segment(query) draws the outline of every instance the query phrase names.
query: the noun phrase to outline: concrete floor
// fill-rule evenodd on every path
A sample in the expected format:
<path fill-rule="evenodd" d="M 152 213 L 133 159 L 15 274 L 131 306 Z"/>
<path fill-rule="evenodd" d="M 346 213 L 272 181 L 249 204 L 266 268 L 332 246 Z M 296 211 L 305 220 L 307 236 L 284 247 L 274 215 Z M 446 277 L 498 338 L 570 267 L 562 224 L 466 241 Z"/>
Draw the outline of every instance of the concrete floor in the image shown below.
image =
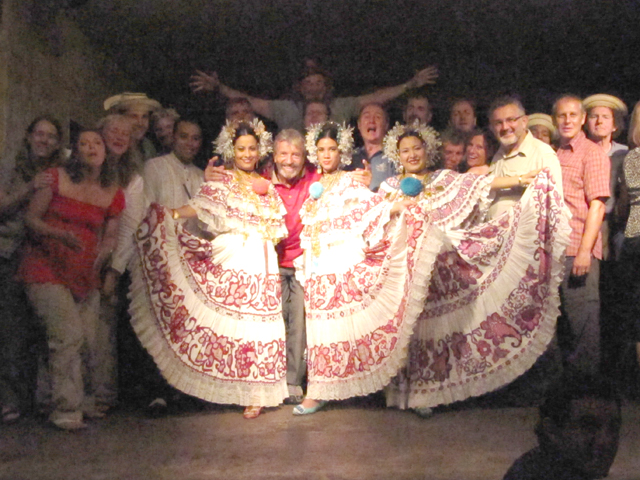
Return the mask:
<path fill-rule="evenodd" d="M 243 420 L 240 408 L 211 406 L 157 419 L 146 418 L 141 412 L 116 411 L 105 419 L 92 422 L 87 430 L 71 433 L 55 430 L 39 419 L 27 418 L 14 425 L 0 427 L 0 478 L 4 480 L 45 480 L 178 479 L 193 480 L 216 479 L 285 479 L 289 480 L 416 479 L 479 480 L 500 479 L 515 459 L 537 443 L 532 430 L 536 420 L 536 408 L 520 408 L 440 410 L 431 419 L 422 419 L 409 412 L 384 409 L 377 405 L 353 401 L 329 404 L 324 410 L 308 417 L 293 417 L 289 406 L 269 410 L 255 420 Z M 640 479 L 640 404 L 625 404 L 619 452 L 608 480 Z"/>

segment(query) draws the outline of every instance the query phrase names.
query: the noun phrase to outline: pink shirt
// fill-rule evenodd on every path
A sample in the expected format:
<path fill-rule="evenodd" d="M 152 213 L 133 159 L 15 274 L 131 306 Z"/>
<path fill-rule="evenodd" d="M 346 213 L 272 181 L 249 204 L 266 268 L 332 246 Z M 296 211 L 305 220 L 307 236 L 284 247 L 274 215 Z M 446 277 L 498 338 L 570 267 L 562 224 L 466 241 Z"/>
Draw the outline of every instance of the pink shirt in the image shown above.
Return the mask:
<path fill-rule="evenodd" d="M 287 212 L 284 218 L 286 226 L 288 230 L 288 236 L 279 243 L 276 247 L 278 256 L 279 266 L 287 268 L 293 268 L 293 263 L 294 259 L 301 255 L 303 251 L 300 244 L 300 236 L 303 227 L 301 221 L 299 212 L 303 204 L 309 195 L 309 186 L 321 177 L 311 165 L 305 167 L 303 176 L 291 186 L 286 184 L 277 182 L 275 174 L 272 175 L 272 181 L 285 206 Z"/>
<path fill-rule="evenodd" d="M 600 147 L 586 138 L 582 131 L 566 145 L 559 148 L 557 154 L 561 167 L 565 202 L 571 211 L 573 216 L 570 222 L 572 230 L 570 238 L 570 244 L 566 252 L 567 256 L 576 256 L 584 232 L 590 201 L 600 198 L 604 201 L 610 196 L 609 182 L 610 178 L 610 160 Z M 592 251 L 594 258 L 602 259 L 602 238 L 600 232 Z"/>

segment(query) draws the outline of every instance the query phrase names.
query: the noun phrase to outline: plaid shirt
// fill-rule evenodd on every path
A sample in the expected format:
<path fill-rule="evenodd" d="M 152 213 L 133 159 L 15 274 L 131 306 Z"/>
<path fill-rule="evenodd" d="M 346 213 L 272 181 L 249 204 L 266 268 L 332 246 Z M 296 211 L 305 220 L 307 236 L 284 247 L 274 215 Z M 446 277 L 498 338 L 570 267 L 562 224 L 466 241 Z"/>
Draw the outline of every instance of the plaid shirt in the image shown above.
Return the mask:
<path fill-rule="evenodd" d="M 569 245 L 566 252 L 567 256 L 576 256 L 584 232 L 590 201 L 600 198 L 604 201 L 610 196 L 610 160 L 600 147 L 586 138 L 582 131 L 566 145 L 559 148 L 557 152 L 561 167 L 565 202 L 571 211 L 573 216 L 570 222 L 572 230 Z M 600 232 L 591 253 L 595 258 L 602 259 L 602 237 Z"/>

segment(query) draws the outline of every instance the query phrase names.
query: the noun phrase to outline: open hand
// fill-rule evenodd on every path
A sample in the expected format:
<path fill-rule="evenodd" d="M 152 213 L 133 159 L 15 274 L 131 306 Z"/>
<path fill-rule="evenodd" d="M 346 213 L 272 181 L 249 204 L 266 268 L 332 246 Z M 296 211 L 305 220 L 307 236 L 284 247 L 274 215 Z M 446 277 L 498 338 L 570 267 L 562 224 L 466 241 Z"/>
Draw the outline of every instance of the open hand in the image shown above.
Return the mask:
<path fill-rule="evenodd" d="M 220 83 L 217 73 L 215 72 L 209 74 L 199 70 L 196 70 L 196 73 L 190 77 L 190 82 L 189 84 L 193 93 L 196 93 L 202 91 L 208 91 L 212 92 L 218 87 Z"/>
<path fill-rule="evenodd" d="M 411 88 L 419 88 L 427 84 L 435 84 L 438 77 L 438 70 L 436 66 L 429 66 L 416 73 L 410 81 L 408 86 Z"/>

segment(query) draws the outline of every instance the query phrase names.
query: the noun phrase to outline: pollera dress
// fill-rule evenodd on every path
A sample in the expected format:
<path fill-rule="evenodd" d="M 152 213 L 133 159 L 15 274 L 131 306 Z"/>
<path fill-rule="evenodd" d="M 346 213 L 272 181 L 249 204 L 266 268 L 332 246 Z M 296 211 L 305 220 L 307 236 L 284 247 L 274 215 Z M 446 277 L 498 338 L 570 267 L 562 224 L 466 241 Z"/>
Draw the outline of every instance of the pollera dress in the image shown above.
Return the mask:
<path fill-rule="evenodd" d="M 169 383 L 186 393 L 211 402 L 243 405 L 276 406 L 287 396 L 286 371 L 285 327 L 282 317 L 280 283 L 274 244 L 287 235 L 284 219 L 285 209 L 272 184 L 265 195 L 258 194 L 236 177 L 222 181 L 204 183 L 190 202 L 204 226 L 215 237 L 210 241 L 192 235 L 173 219 L 169 210 L 157 204 L 152 205 L 135 236 L 139 260 L 133 272 L 131 312 L 134 329 Z"/>
<path fill-rule="evenodd" d="M 387 405 L 402 408 L 430 407 L 450 403 L 486 393 L 506 385 L 525 372 L 545 350 L 554 336 L 560 303 L 559 287 L 562 280 L 564 256 L 570 233 L 569 220 L 571 216 L 553 178 L 545 171 L 541 172 L 514 207 L 493 220 L 483 223 L 477 223 L 487 206 L 484 193 L 474 199 L 473 190 L 464 186 L 483 179 L 490 181 L 494 177 L 459 174 L 447 170 L 433 173 L 426 183 L 423 198 L 419 199 L 430 212 L 430 218 L 447 235 L 446 247 L 438 254 L 431 276 L 428 295 L 410 341 L 406 364 L 386 389 Z M 380 190 L 390 192 L 399 187 L 398 179 L 390 179 Z M 453 204 L 466 205 L 476 201 L 479 209 L 459 209 Z M 452 186 L 461 194 L 447 198 Z"/>
<path fill-rule="evenodd" d="M 432 174 L 416 204 L 392 219 L 389 214 L 392 202 L 403 198 L 394 194 L 394 180 L 390 180 L 377 198 L 345 175 L 327 188 L 317 200 L 309 199 L 302 212 L 304 227 L 301 239 L 305 251 L 297 266 L 305 291 L 309 375 L 308 396 L 315 399 L 330 400 L 371 393 L 391 383 L 388 389 L 388 404 L 403 407 L 431 406 L 477 395 L 504 385 L 528 369 L 543 351 L 553 335 L 559 302 L 557 290 L 562 272 L 562 259 L 568 238 L 568 216 L 561 196 L 546 173 L 541 174 L 516 208 L 490 223 L 478 223 L 489 205 L 491 177 L 442 171 Z"/>

